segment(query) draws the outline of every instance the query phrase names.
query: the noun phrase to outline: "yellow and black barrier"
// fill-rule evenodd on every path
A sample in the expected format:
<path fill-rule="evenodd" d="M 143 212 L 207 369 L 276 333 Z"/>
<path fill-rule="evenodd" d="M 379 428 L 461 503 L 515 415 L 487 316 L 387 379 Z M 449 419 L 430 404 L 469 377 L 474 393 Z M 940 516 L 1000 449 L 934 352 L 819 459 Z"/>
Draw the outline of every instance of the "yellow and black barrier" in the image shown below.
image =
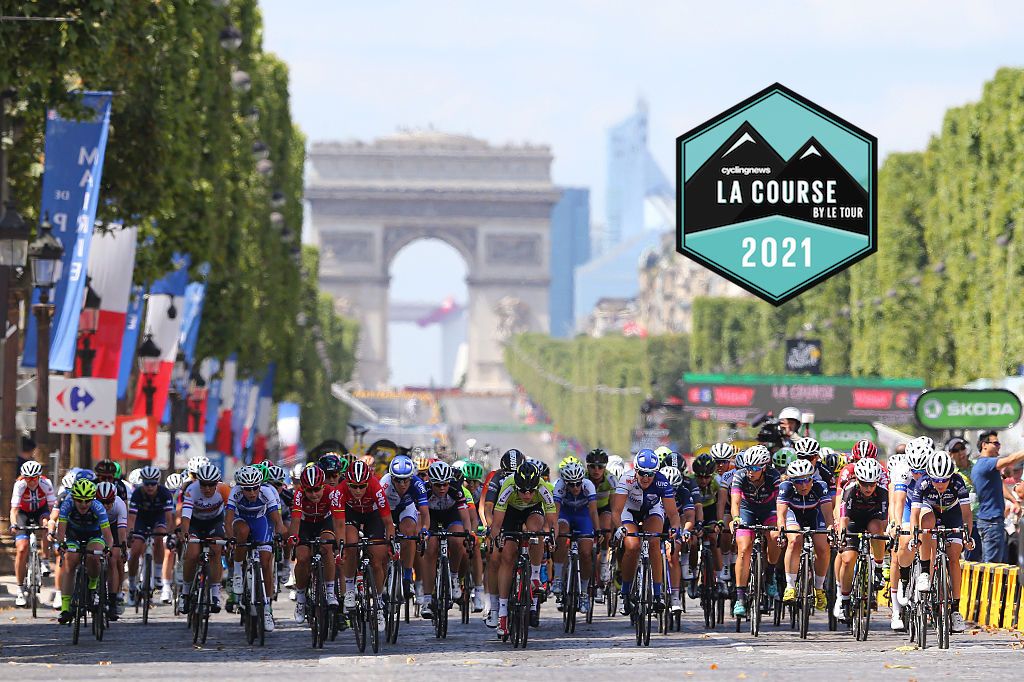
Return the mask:
<path fill-rule="evenodd" d="M 983 626 L 1015 630 L 1024 628 L 1024 616 L 1021 601 L 1023 583 L 1019 578 L 1019 567 L 1007 564 L 964 562 L 962 576 L 960 608 L 961 615 L 967 620 Z"/>

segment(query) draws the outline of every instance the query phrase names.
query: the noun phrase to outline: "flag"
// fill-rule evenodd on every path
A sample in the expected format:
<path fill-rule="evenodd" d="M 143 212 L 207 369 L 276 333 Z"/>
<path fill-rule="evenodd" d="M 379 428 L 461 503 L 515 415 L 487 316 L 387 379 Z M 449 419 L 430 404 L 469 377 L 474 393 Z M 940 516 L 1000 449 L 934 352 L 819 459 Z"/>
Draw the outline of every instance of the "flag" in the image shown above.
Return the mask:
<path fill-rule="evenodd" d="M 174 259 L 175 269 L 160 280 L 153 283 L 148 298 L 144 330 L 153 335 L 153 341 L 161 351 L 160 368 L 157 376 L 153 380 L 156 390 L 153 396 L 153 416 L 164 415 L 173 366 L 177 351 L 183 314 L 184 298 L 190 259 L 187 255 L 175 254 Z M 137 383 L 136 395 L 133 413 L 138 416 L 146 415 L 146 402 L 143 390 L 146 381 L 141 378 Z"/>
<path fill-rule="evenodd" d="M 52 299 L 55 309 L 50 335 L 49 369 L 56 372 L 69 372 L 74 370 L 79 319 L 84 297 L 85 275 L 99 194 L 106 145 L 108 138 L 112 95 L 108 92 L 82 92 L 81 102 L 85 108 L 94 110 L 95 115 L 78 120 L 64 120 L 53 109 L 47 112 L 41 214 L 48 214 L 54 227 L 53 235 L 64 247 L 62 277 L 55 285 Z M 36 367 L 37 329 L 35 318 L 29 315 L 22 361 L 24 367 Z M 39 290 L 33 292 L 33 303 L 39 303 Z"/>
<path fill-rule="evenodd" d="M 283 461 L 282 466 L 289 467 L 294 465 L 297 461 L 298 447 L 300 435 L 300 405 L 290 402 L 280 402 L 278 406 L 277 428 L 280 448 Z"/>
<path fill-rule="evenodd" d="M 271 362 L 259 387 L 254 429 L 255 435 L 250 435 L 253 444 L 254 462 L 259 462 L 266 459 L 266 446 L 270 428 L 273 404 L 272 399 L 273 387 L 276 371 L 276 363 Z"/>
<path fill-rule="evenodd" d="M 205 411 L 207 415 L 217 416 L 221 399 L 220 395 L 222 382 L 220 379 L 212 379 L 208 384 L 208 391 Z M 209 449 L 216 448 L 216 442 L 218 419 L 214 418 L 210 418 L 205 420 L 204 436 Z"/>
<path fill-rule="evenodd" d="M 119 355 L 118 388 L 118 400 L 126 398 L 128 385 L 132 372 L 136 349 L 138 342 L 140 322 L 144 300 L 144 288 L 139 285 L 132 288 L 125 318 L 124 330 L 121 343 L 121 349 Z"/>
<path fill-rule="evenodd" d="M 204 303 L 206 282 L 191 282 L 186 288 L 184 296 L 184 311 L 179 342 L 182 346 L 187 363 L 190 367 L 194 360 L 194 354 L 198 339 L 199 327 Z"/>
<path fill-rule="evenodd" d="M 252 384 L 252 379 L 245 379 L 236 382 L 231 413 L 231 426 L 230 430 L 231 440 L 231 446 L 229 450 L 236 458 L 241 457 L 244 445 L 243 436 L 243 431 L 245 424 L 250 391 Z"/>
<path fill-rule="evenodd" d="M 220 388 L 220 410 L 217 418 L 215 442 L 217 450 L 226 454 L 233 454 L 233 411 L 236 388 L 237 354 L 233 352 L 224 363 Z"/>
<path fill-rule="evenodd" d="M 94 235 L 88 265 L 89 285 L 100 300 L 99 322 L 97 330 L 88 340 L 95 353 L 91 368 L 91 377 L 115 379 L 119 377 L 120 363 L 127 314 L 132 291 L 132 275 L 135 262 L 137 229 L 133 227 L 125 228 L 121 225 L 114 225 L 111 230 Z M 86 339 L 83 335 L 79 345 Z"/>

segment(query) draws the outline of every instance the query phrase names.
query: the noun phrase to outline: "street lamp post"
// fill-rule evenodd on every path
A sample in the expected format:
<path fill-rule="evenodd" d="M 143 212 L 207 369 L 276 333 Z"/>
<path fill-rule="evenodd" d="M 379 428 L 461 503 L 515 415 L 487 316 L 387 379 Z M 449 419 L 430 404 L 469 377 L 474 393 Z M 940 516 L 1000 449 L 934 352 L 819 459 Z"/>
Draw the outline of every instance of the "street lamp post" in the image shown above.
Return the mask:
<path fill-rule="evenodd" d="M 37 366 L 36 370 L 37 392 L 36 442 L 43 460 L 50 453 L 50 442 L 48 426 L 48 395 L 50 332 L 50 323 L 55 307 L 49 300 L 51 288 L 61 279 L 64 250 L 62 244 L 52 234 L 52 228 L 47 214 L 40 225 L 39 235 L 28 248 L 28 256 L 30 261 L 32 285 L 39 291 L 39 302 L 33 305 L 33 311 L 37 321 Z"/>
<path fill-rule="evenodd" d="M 162 351 L 153 340 L 152 333 L 147 333 L 138 351 L 138 366 L 140 374 L 144 380 L 142 390 L 145 400 L 146 417 L 152 417 L 154 409 L 154 396 L 156 389 L 154 380 L 159 372 Z"/>
<path fill-rule="evenodd" d="M 169 436 L 170 446 L 169 471 L 177 469 L 174 461 L 177 451 L 177 436 L 179 424 L 180 405 L 182 395 L 185 390 L 188 377 L 187 366 L 183 350 L 179 348 L 174 362 L 168 396 L 170 403 Z"/>
<path fill-rule="evenodd" d="M 190 419 L 189 431 L 194 432 L 199 432 L 201 428 L 202 407 L 206 400 L 208 395 L 208 391 L 205 381 L 195 366 L 189 380 L 188 403 L 188 411 Z"/>

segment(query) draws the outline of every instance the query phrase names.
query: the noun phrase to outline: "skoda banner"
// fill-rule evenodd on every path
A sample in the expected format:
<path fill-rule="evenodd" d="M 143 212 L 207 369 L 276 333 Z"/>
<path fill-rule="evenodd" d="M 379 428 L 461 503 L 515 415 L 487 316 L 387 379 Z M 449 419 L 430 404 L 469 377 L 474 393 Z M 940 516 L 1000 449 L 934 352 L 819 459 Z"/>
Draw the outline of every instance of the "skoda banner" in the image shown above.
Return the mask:
<path fill-rule="evenodd" d="M 934 430 L 953 429 L 1003 429 L 1011 427 L 1020 419 L 1022 406 L 1016 394 L 1004 389 L 943 389 L 927 391 L 918 398 L 915 411 L 916 419 L 923 427 Z"/>
<path fill-rule="evenodd" d="M 818 422 L 810 426 L 810 435 L 817 440 L 821 446 L 829 447 L 834 449 L 849 452 L 857 441 L 866 439 L 875 442 L 877 438 L 877 430 L 869 423 L 847 422 Z"/>

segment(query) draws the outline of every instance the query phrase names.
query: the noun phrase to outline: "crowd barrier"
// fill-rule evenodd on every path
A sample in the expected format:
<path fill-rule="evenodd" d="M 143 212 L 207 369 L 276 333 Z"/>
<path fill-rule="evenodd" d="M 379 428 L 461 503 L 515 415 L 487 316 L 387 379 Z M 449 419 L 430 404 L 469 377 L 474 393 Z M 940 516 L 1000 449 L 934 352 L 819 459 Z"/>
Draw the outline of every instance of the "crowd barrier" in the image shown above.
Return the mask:
<path fill-rule="evenodd" d="M 960 607 L 961 614 L 965 619 L 979 625 L 1012 630 L 1024 629 L 1024 615 L 1021 602 L 1022 586 L 1018 566 L 1006 564 L 965 562 L 963 566 Z"/>

